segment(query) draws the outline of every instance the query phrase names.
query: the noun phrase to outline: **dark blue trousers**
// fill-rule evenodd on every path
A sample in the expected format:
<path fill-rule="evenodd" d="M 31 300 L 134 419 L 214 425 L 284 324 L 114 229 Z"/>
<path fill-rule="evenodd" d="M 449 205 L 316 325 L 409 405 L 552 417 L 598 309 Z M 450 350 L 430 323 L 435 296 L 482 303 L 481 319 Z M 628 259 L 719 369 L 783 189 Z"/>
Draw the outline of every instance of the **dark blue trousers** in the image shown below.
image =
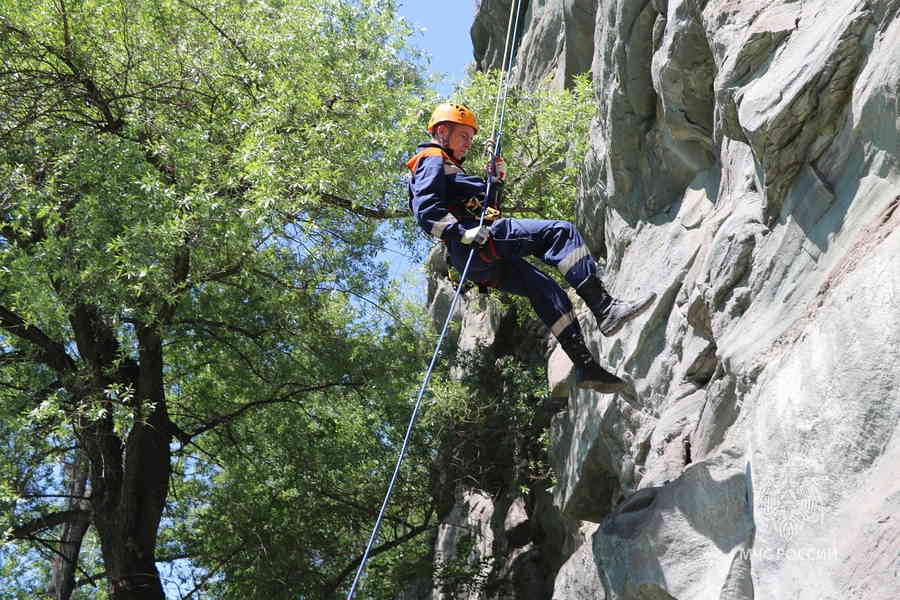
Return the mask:
<path fill-rule="evenodd" d="M 491 225 L 492 238 L 484 247 L 477 251 L 470 266 L 468 277 L 473 281 L 490 285 L 511 293 L 527 297 L 537 314 L 554 335 L 558 336 L 571 325 L 577 325 L 568 296 L 554 280 L 522 258 L 530 255 L 559 270 L 567 282 L 576 289 L 589 278 L 596 275 L 597 267 L 582 238 L 571 223 L 565 221 L 501 218 Z M 461 273 L 471 248 L 459 242 L 449 242 L 449 262 Z"/>

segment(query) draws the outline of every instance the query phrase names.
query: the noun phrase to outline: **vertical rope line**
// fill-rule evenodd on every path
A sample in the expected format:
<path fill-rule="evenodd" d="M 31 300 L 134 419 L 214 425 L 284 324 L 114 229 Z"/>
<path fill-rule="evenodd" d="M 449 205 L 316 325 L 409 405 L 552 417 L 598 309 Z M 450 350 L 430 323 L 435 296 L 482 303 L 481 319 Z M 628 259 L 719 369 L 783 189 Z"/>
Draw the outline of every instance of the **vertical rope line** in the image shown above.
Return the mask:
<path fill-rule="evenodd" d="M 515 50 L 518 42 L 517 35 L 521 13 L 521 0 L 515 0 L 511 8 L 507 39 L 507 47 L 504 53 L 503 76 L 498 94 L 497 106 L 499 110 L 499 121 L 495 109 L 494 122 L 493 145 L 490 159 L 491 171 L 495 172 L 496 157 L 501 154 L 502 139 L 509 88 L 509 82 L 512 66 L 515 56 Z M 489 177 L 485 198 L 489 198 L 491 180 Z M 513 14 L 515 18 L 513 23 Z"/>
<path fill-rule="evenodd" d="M 501 151 L 503 127 L 505 123 L 506 106 L 508 97 L 510 74 L 515 54 L 515 47 L 517 43 L 517 35 L 521 10 L 521 0 L 515 0 L 511 6 L 510 20 L 504 54 L 503 75 L 500 88 L 498 92 L 497 106 L 499 110 L 499 120 L 495 112 L 495 118 L 492 149 L 490 158 L 484 204 L 479 221 L 479 226 L 483 225 L 489 202 L 493 185 L 493 175 L 496 171 L 496 161 Z"/>
<path fill-rule="evenodd" d="M 501 68 L 504 75 L 507 71 L 507 60 L 510 53 L 510 40 L 513 29 L 513 20 L 517 15 L 518 9 L 514 10 L 514 6 L 520 0 L 515 0 L 511 6 L 506 38 L 504 48 L 504 52 L 501 64 Z M 496 139 L 497 135 L 498 115 L 500 108 L 501 96 L 499 93 L 495 104 L 495 108 L 492 121 L 492 128 L 491 139 Z M 500 85 L 504 85 L 503 80 Z"/>
<path fill-rule="evenodd" d="M 423 381 L 420 387 L 399 455 L 382 504 L 366 548 L 346 600 L 352 600 L 375 542 L 400 472 L 402 461 L 406 453 L 412 434 L 415 422 L 439 355 L 441 347 L 460 296 L 475 249 L 473 248 L 470 252 L 458 285 L 453 297 L 449 311 L 444 323 Z"/>
<path fill-rule="evenodd" d="M 396 463 L 386 493 L 364 552 L 347 596 L 347 600 L 353 600 L 378 535 L 388 506 L 398 479 L 403 459 L 407 451 L 418 414 L 435 366 L 445 337 L 465 283 L 476 248 L 470 250 L 457 287 L 427 370 L 419 390 Z M 498 91 L 497 107 L 500 113 L 499 122 L 495 120 L 496 126 L 493 134 L 495 141 L 491 159 L 491 170 L 495 171 L 496 158 L 499 153 L 502 128 L 505 118 L 505 105 L 508 93 L 509 72 L 515 43 L 515 32 L 518 28 L 521 0 L 515 0 L 512 6 L 504 53 L 504 75 L 501 87 Z M 483 226 L 488 207 L 493 177 L 488 174 L 484 205 L 479 220 L 479 226 Z"/>

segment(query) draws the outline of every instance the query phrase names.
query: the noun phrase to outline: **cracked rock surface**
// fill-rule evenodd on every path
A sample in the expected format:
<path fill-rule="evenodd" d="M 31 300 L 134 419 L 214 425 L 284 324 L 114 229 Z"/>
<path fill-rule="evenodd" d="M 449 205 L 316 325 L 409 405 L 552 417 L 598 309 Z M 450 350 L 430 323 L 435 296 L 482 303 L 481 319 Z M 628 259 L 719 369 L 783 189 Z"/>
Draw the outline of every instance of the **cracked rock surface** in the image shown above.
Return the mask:
<path fill-rule="evenodd" d="M 570 364 L 558 349 L 548 362 L 553 392 L 569 402 L 550 424 L 555 485 L 540 502 L 490 499 L 467 489 L 452 513 L 493 541 L 475 550 L 500 562 L 496 569 L 533 583 L 534 598 L 645 600 L 894 600 L 900 589 L 900 158 L 900 3 L 896 0 L 548 0 L 529 3 L 516 77 L 521 85 L 565 85 L 572 75 L 590 69 L 595 84 L 597 109 L 577 203 L 577 224 L 597 256 L 606 257 L 606 282 L 615 296 L 628 299 L 650 290 L 659 293 L 655 306 L 612 338 L 601 337 L 588 311 L 578 313 L 594 355 L 633 384 L 621 395 L 604 395 L 568 388 Z M 472 32 L 480 68 L 499 64 L 510 0 L 482 0 Z M 496 553 L 525 522 L 543 523 L 559 560 L 530 564 L 518 552 Z M 472 329 L 482 342 L 492 336 L 489 320 Z M 441 548 L 452 546 L 454 528 L 448 526 L 438 539 Z M 523 598 L 484 591 L 471 598 Z M 538 551 L 542 538 L 532 537 L 527 548 Z"/>

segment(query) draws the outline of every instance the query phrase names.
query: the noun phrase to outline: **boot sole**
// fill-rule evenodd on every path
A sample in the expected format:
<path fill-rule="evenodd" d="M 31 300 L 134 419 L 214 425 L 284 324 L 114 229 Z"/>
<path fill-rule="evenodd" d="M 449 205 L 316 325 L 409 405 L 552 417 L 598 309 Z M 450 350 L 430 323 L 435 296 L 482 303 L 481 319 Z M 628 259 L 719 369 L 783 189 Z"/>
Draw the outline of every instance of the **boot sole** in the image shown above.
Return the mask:
<path fill-rule="evenodd" d="M 629 315 L 618 322 L 615 327 L 605 330 L 601 329 L 601 334 L 608 337 L 615 334 L 622 329 L 625 324 L 638 316 L 651 306 L 656 299 L 656 294 L 654 291 L 643 304 L 636 308 L 636 310 Z"/>

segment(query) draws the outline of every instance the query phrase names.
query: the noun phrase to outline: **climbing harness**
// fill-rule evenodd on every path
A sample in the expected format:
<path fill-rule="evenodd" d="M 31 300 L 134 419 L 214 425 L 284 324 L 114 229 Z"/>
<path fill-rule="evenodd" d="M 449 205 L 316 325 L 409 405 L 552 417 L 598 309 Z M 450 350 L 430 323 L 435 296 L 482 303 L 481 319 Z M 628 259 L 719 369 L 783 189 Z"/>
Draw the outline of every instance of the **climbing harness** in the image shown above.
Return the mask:
<path fill-rule="evenodd" d="M 377 540 L 378 534 L 399 475 L 402 462 L 408 448 L 414 426 L 445 337 L 465 283 L 471 262 L 477 249 L 472 247 L 460 276 L 460 282 L 452 299 L 448 313 L 437 341 L 431 360 L 420 387 L 391 479 L 365 550 L 362 556 L 346 600 L 353 600 L 372 550 Z M 502 136 L 509 85 L 509 76 L 514 56 L 522 4 L 522 0 L 515 0 L 511 5 L 502 65 L 502 77 L 499 87 L 494 114 L 494 128 L 491 135 L 492 143 L 485 198 L 490 198 L 497 166 L 497 158 L 500 154 L 502 143 Z M 479 219 L 479 227 L 484 226 L 490 203 L 484 201 Z"/>
<path fill-rule="evenodd" d="M 501 211 L 497 207 L 500 203 L 499 193 L 495 193 L 495 197 L 490 203 L 483 201 L 478 197 L 474 197 L 470 198 L 463 203 L 463 206 L 470 215 L 477 217 L 483 216 L 484 222 L 493 222 L 501 217 Z M 498 184 L 498 191 L 503 190 Z"/>

